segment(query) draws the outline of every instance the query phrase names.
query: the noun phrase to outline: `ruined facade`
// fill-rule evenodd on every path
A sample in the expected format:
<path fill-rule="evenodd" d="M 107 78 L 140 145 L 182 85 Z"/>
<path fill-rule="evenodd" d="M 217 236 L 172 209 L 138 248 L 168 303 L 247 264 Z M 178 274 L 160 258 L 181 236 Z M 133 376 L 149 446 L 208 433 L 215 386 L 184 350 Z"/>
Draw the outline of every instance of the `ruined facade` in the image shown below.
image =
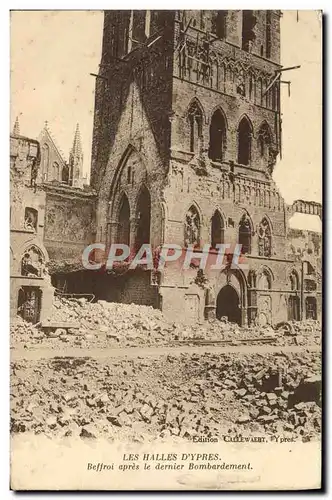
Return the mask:
<path fill-rule="evenodd" d="M 32 323 L 36 323 L 45 319 L 48 311 L 52 307 L 53 293 L 50 277 L 46 267 L 49 259 L 48 252 L 44 245 L 44 219 L 46 199 L 45 192 L 37 188 L 35 183 L 40 162 L 40 146 L 38 141 L 19 135 L 18 125 L 16 125 L 10 140 L 10 179 L 11 183 L 10 196 L 10 290 L 10 310 L 11 316 L 19 314 Z"/>
<path fill-rule="evenodd" d="M 289 319 L 319 318 L 321 309 L 321 281 L 319 276 L 321 248 L 320 236 L 300 233 L 309 242 L 318 241 L 314 255 L 295 251 L 289 242 L 300 235 L 289 229 L 288 221 L 295 211 L 321 216 L 321 205 L 299 200 L 290 207 L 286 205 L 271 175 L 281 148 L 280 87 L 280 11 L 128 11 L 105 11 L 101 62 L 96 84 L 91 173 L 91 186 L 82 188 L 82 151 L 78 127 L 67 164 L 46 128 L 40 138 L 38 164 L 34 174 L 35 192 L 30 186 L 27 197 L 40 195 L 42 211 L 37 217 L 44 222 L 40 236 L 48 256 L 53 286 L 65 293 L 92 293 L 96 299 L 152 305 L 174 319 L 192 322 L 225 317 L 242 325 L 273 324 Z M 209 267 L 202 272 L 195 261 L 188 270 L 170 266 L 160 273 L 143 267 L 131 271 L 125 263 L 119 270 L 86 271 L 81 264 L 82 250 L 91 242 L 128 244 L 134 249 L 149 242 L 155 250 L 165 243 L 193 249 L 199 259 L 204 245 L 210 244 L 210 254 L 215 256 L 217 244 L 229 244 L 231 255 L 236 243 L 242 244 L 242 260 L 248 268 L 230 267 L 228 258 L 222 270 L 214 271 Z"/>
<path fill-rule="evenodd" d="M 301 286 L 302 263 L 287 251 L 287 225 L 290 214 L 272 178 L 273 170 L 281 145 L 280 92 L 280 11 L 238 11 L 105 11 L 103 45 L 99 76 L 96 80 L 96 94 L 91 181 L 98 194 L 97 219 L 97 242 L 129 242 L 131 246 L 149 242 L 154 247 L 167 243 L 194 246 L 196 253 L 207 243 L 211 243 L 211 252 L 217 243 L 241 243 L 248 265 L 248 270 L 226 268 L 217 274 L 206 270 L 203 280 L 197 279 L 197 269 L 183 271 L 167 269 L 157 277 L 147 271 L 140 277 L 129 272 L 121 278 L 122 300 L 139 300 L 158 307 L 173 317 L 194 321 L 213 316 L 225 316 L 239 324 L 274 323 L 287 319 L 299 319 L 305 316 Z"/>
<path fill-rule="evenodd" d="M 54 293 L 60 286 L 63 292 L 62 269 L 71 270 L 79 265 L 82 250 L 95 238 L 92 233 L 94 226 L 93 221 L 95 206 L 95 194 L 88 188 L 83 189 L 82 170 L 76 170 L 73 182 L 69 176 L 63 179 L 64 169 L 67 173 L 74 157 L 73 166 L 79 157 L 82 163 L 82 157 L 76 153 L 82 147 L 78 145 L 78 129 L 75 135 L 74 144 L 69 160 L 69 166 L 65 161 L 46 126 L 37 140 L 20 135 L 19 123 L 17 119 L 10 139 L 10 199 L 11 203 L 10 214 L 10 263 L 11 297 L 10 312 L 12 317 L 18 314 L 33 323 L 43 322 L 49 314 L 52 304 Z"/>

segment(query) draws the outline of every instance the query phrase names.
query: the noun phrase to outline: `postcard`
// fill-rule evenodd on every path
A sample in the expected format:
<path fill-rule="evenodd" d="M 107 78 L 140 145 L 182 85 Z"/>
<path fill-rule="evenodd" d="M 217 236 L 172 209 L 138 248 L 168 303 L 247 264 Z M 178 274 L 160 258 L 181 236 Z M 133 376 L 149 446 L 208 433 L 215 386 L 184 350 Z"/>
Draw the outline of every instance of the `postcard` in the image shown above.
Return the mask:
<path fill-rule="evenodd" d="M 10 324 L 11 489 L 16 490 L 319 490 L 322 485 L 321 427 L 322 285 L 322 11 L 277 10 L 179 10 L 37 11 L 11 11 L 10 244 Z"/>

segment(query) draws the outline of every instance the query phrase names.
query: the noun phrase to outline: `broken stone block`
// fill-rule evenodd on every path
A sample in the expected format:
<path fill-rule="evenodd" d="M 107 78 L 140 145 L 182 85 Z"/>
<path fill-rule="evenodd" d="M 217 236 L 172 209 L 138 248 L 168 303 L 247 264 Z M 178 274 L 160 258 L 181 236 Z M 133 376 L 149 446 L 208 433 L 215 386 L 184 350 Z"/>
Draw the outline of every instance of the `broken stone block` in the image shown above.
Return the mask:
<path fill-rule="evenodd" d="M 87 425 L 89 426 L 86 426 L 81 429 L 80 436 L 82 438 L 95 439 L 96 437 L 96 435 L 95 430 L 93 426 Z"/>
<path fill-rule="evenodd" d="M 260 409 L 260 413 L 265 414 L 270 414 L 272 411 L 270 407 L 268 406 L 264 406 Z"/>
<path fill-rule="evenodd" d="M 74 391 L 70 391 L 66 393 L 63 397 L 63 399 L 67 402 L 68 402 L 77 398 L 77 396 L 75 392 Z"/>
<path fill-rule="evenodd" d="M 235 390 L 234 392 L 240 397 L 242 397 L 246 395 L 247 391 L 247 390 L 243 388 L 241 389 Z"/>
<path fill-rule="evenodd" d="M 259 412 L 260 413 L 258 409 L 251 409 L 249 413 L 249 414 L 251 418 L 251 419 L 255 419 L 259 416 Z"/>
<path fill-rule="evenodd" d="M 250 415 L 243 415 L 237 418 L 239 419 L 235 420 L 237 421 L 235 422 L 240 424 L 250 422 L 251 419 Z"/>
<path fill-rule="evenodd" d="M 270 401 L 276 401 L 277 399 L 277 395 L 274 393 L 268 393 L 267 392 L 266 397 L 270 403 Z"/>
<path fill-rule="evenodd" d="M 107 420 L 113 425 L 118 427 L 122 427 L 122 423 L 120 418 L 117 416 L 106 416 Z"/>
<path fill-rule="evenodd" d="M 54 416 L 49 416 L 46 420 L 46 424 L 49 428 L 54 429 L 56 427 L 57 423 L 57 418 Z"/>

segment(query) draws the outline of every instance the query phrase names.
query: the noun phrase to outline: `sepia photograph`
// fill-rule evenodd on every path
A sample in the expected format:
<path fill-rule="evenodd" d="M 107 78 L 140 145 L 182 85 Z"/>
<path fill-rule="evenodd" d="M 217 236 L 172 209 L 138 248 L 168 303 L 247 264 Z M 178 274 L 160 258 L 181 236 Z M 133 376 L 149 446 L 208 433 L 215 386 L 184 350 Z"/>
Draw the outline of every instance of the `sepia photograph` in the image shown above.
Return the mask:
<path fill-rule="evenodd" d="M 315 10 L 12 10 L 10 16 L 10 433 L 11 490 L 115 490 L 119 491 L 198 490 L 319 490 L 322 486 L 322 221 L 322 151 L 323 131 L 322 88 L 323 12 Z"/>

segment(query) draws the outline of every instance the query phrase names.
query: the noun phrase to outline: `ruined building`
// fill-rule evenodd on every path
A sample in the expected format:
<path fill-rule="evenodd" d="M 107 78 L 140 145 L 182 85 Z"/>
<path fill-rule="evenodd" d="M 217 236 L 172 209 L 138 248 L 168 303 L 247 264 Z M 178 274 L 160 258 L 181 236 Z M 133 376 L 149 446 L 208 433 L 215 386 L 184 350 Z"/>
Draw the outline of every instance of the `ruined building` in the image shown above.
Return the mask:
<path fill-rule="evenodd" d="M 299 201 L 287 207 L 271 176 L 281 147 L 280 70 L 280 11 L 127 11 L 105 11 L 100 71 L 96 78 L 95 107 L 90 189 L 80 189 L 76 179 L 81 168 L 82 156 L 77 133 L 69 160 L 67 179 L 71 185 L 63 185 L 60 158 L 52 176 L 62 181 L 54 182 L 42 178 L 40 187 L 45 197 L 43 241 L 51 262 L 52 283 L 58 289 L 79 293 L 92 293 L 98 299 L 153 305 L 176 320 L 196 321 L 223 316 L 242 325 L 276 323 L 288 319 L 319 318 L 321 308 L 321 285 L 319 276 L 320 240 L 310 249 L 312 234 L 300 237 L 308 239 L 306 250 L 297 252 L 297 244 L 291 247 L 290 236 L 299 237 L 289 230 L 288 221 L 295 211 L 321 216 L 321 205 Z M 202 273 L 194 263 L 188 271 L 167 266 L 162 273 L 145 269 L 129 270 L 124 263 L 121 271 L 88 271 L 79 266 L 69 266 L 70 259 L 79 263 L 84 246 L 94 241 L 104 243 L 107 247 L 112 243 L 128 243 L 133 249 L 149 242 L 155 250 L 164 243 L 177 244 L 184 248 L 192 246 L 198 256 L 204 244 L 210 244 L 212 255 L 218 243 L 240 244 L 248 269 L 227 266 L 218 272 L 207 269 Z"/>
<path fill-rule="evenodd" d="M 85 180 L 82 176 L 82 149 L 80 144 L 79 131 L 77 127 L 72 150 L 69 157 L 69 164 L 65 161 L 46 124 L 37 140 L 21 135 L 17 118 L 10 139 L 10 265 L 11 295 L 10 311 L 12 317 L 18 313 L 27 320 L 35 323 L 46 320 L 52 305 L 54 290 L 51 281 L 61 268 L 69 260 L 75 260 L 82 250 L 93 238 L 91 234 L 93 206 L 93 194 L 87 189 L 80 189 Z M 62 274 L 57 274 L 59 283 Z"/>
<path fill-rule="evenodd" d="M 136 246 L 148 242 L 157 247 L 165 242 L 183 246 L 194 245 L 196 253 L 209 241 L 212 251 L 217 243 L 241 243 L 249 267 L 247 271 L 228 268 L 218 273 L 206 272 L 203 280 L 197 279 L 197 269 L 161 273 L 130 271 L 117 279 L 117 286 L 112 285 L 111 276 L 104 290 L 104 298 L 150 304 L 177 318 L 194 321 L 215 315 L 243 324 L 258 322 L 262 324 L 306 317 L 303 286 L 303 264 L 289 255 L 287 241 L 288 219 L 292 212 L 286 206 L 272 178 L 272 173 L 281 145 L 280 90 L 280 11 L 111 11 L 105 12 L 101 62 L 96 91 L 91 182 L 97 192 L 96 239 L 104 243 L 121 242 Z M 312 302 L 317 302 L 316 291 L 312 290 Z"/>

